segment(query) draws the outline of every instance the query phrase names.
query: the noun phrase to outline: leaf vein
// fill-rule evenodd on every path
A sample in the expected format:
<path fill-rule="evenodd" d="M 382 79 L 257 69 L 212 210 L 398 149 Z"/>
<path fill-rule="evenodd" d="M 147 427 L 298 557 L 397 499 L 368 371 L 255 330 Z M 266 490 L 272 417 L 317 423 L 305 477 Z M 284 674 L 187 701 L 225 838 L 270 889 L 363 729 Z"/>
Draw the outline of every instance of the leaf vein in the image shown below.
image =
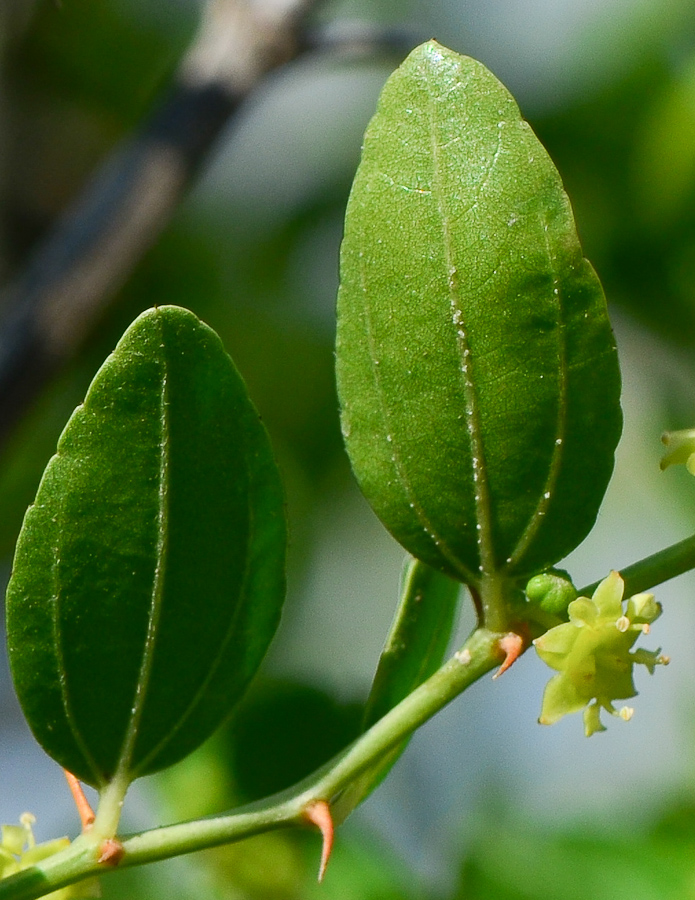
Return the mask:
<path fill-rule="evenodd" d="M 59 683 L 60 693 L 67 724 L 79 749 L 98 783 L 103 782 L 103 774 L 100 770 L 81 732 L 76 720 L 70 699 L 70 693 L 66 676 L 67 671 L 63 649 L 63 637 L 60 625 L 60 599 L 61 595 L 60 582 L 60 547 L 58 539 L 53 549 L 51 569 L 51 578 L 53 587 L 51 601 L 51 620 Z M 62 529 L 61 523 L 64 504 L 61 497 L 57 517 L 57 529 L 59 534 Z M 59 450 L 52 462 L 57 463 L 58 458 L 62 455 Z"/>
<path fill-rule="evenodd" d="M 544 217 L 540 216 L 547 256 L 552 273 L 552 291 L 558 307 L 558 347 L 559 385 L 558 410 L 553 447 L 547 476 L 536 507 L 507 562 L 507 566 L 510 570 L 520 561 L 541 527 L 544 517 L 551 502 L 560 473 L 567 427 L 567 388 L 569 375 L 566 348 L 565 323 L 563 304 L 563 294 L 557 274 L 557 261 L 550 243 L 548 232 L 549 223 Z"/>
<path fill-rule="evenodd" d="M 248 545 L 249 549 L 245 557 L 245 564 L 241 582 L 239 601 L 229 623 L 227 631 L 214 658 L 210 662 L 206 676 L 178 719 L 156 745 L 139 761 L 138 770 L 145 770 L 151 761 L 157 757 L 181 729 L 204 697 L 225 656 L 226 651 L 233 638 L 238 621 L 245 606 L 246 594 L 252 562 L 251 546 L 252 542 L 251 537 L 254 533 L 254 504 L 255 496 L 249 490 L 247 500 L 249 515 Z M 246 455 L 247 471 L 250 469 L 248 451 Z"/>

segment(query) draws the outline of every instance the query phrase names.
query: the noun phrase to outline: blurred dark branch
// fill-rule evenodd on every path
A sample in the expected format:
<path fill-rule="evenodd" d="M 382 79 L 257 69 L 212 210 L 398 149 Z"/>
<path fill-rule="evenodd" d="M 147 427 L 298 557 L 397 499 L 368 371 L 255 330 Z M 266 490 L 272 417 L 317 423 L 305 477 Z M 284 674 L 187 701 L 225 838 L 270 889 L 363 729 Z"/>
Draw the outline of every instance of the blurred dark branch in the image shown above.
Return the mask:
<path fill-rule="evenodd" d="M 333 55 L 347 56 L 352 59 L 359 56 L 393 54 L 397 56 L 405 56 L 412 48 L 432 37 L 420 27 L 407 25 L 395 26 L 388 26 L 356 20 L 332 22 L 322 27 L 303 30 L 300 36 L 301 48 L 307 51 L 329 52 Z"/>
<path fill-rule="evenodd" d="M 297 38 L 301 19 L 316 0 L 208 0 L 197 36 L 179 67 L 168 97 L 138 132 L 117 148 L 32 256 L 25 271 L 5 290 L 1 299 L 0 344 L 0 448 L 4 445 L 16 424 L 50 376 L 72 357 L 101 318 L 109 302 L 168 222 L 181 197 L 220 133 L 244 98 L 268 72 L 301 52 Z"/>

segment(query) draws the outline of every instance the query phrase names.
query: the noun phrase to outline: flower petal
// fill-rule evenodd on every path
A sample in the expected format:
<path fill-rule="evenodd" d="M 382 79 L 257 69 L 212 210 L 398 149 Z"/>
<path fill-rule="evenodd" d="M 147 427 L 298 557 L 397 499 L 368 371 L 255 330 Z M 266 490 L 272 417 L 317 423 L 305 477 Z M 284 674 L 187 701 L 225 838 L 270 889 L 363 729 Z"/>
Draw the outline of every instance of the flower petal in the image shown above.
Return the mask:
<path fill-rule="evenodd" d="M 586 737 L 590 737 L 592 734 L 607 730 L 600 720 L 600 712 L 601 706 L 597 703 L 591 703 L 585 710 L 583 716 Z"/>
<path fill-rule="evenodd" d="M 623 580 L 618 572 L 612 571 L 607 577 L 600 582 L 594 593 L 592 598 L 599 611 L 599 614 L 602 619 L 615 621 L 622 615 L 622 601 L 624 589 L 624 584 Z"/>
<path fill-rule="evenodd" d="M 594 623 L 598 616 L 598 610 L 593 601 L 585 597 L 580 597 L 570 603 L 568 607 L 568 613 L 570 620 L 575 626 L 590 625 Z"/>
<path fill-rule="evenodd" d="M 668 658 L 661 656 L 661 650 L 660 648 L 655 651 L 649 651 L 643 648 L 639 648 L 630 654 L 632 660 L 636 663 L 641 664 L 646 666 L 650 674 L 654 674 L 656 665 L 664 665 L 668 664 Z"/>
<path fill-rule="evenodd" d="M 643 624 L 652 624 L 660 615 L 662 610 L 660 605 L 656 601 L 653 594 L 645 593 L 633 595 L 628 601 L 626 614 L 632 623 Z"/>
<path fill-rule="evenodd" d="M 533 642 L 537 652 L 541 659 L 552 668 L 561 671 L 564 667 L 566 659 L 578 636 L 578 627 L 570 623 L 564 623 L 551 629 Z"/>
<path fill-rule="evenodd" d="M 673 464 L 685 464 L 692 475 L 695 464 L 693 457 L 695 454 L 695 429 L 687 429 L 685 430 L 665 432 L 662 436 L 662 441 L 666 446 L 669 452 L 662 458 L 660 465 L 662 470 Z"/>
<path fill-rule="evenodd" d="M 563 673 L 553 677 L 547 685 L 544 692 L 541 715 L 538 721 L 542 724 L 552 724 L 567 714 L 580 711 L 586 704 L 586 697 L 581 695 L 571 681 Z"/>

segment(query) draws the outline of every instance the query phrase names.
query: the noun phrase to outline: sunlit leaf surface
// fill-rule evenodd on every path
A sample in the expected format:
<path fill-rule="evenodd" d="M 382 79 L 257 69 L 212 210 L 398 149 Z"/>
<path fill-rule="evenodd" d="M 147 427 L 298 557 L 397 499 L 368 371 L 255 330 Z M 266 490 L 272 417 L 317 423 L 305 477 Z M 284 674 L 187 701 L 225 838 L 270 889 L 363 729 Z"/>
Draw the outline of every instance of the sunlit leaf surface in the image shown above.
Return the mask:
<path fill-rule="evenodd" d="M 590 530 L 609 479 L 621 426 L 617 356 L 600 282 L 580 250 L 570 205 L 557 171 L 505 88 L 479 63 L 430 42 L 416 49 L 387 82 L 370 126 L 348 208 L 341 259 L 337 364 L 343 430 L 350 457 L 363 491 L 386 526 L 414 556 L 468 584 L 491 572 L 519 578 L 553 564 L 575 547 Z"/>

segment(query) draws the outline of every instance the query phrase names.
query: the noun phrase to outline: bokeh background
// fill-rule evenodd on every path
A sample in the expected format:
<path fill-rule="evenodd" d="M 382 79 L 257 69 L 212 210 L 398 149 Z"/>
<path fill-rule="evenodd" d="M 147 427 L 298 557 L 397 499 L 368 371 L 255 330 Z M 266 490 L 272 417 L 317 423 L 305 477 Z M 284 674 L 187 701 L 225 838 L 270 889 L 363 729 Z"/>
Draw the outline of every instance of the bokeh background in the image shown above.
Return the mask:
<path fill-rule="evenodd" d="M 403 554 L 376 520 L 357 490 L 341 444 L 333 375 L 334 307 L 342 217 L 363 134 L 383 82 L 411 46 L 430 37 L 484 62 L 510 88 L 564 177 L 585 249 L 605 284 L 623 366 L 625 427 L 614 477 L 594 532 L 566 563 L 577 584 L 589 582 L 691 533 L 695 522 L 695 481 L 683 471 L 659 472 L 662 430 L 695 426 L 695 6 L 688 0 L 329 0 L 317 6 L 311 25 L 320 36 L 357 22 L 383 29 L 383 45 L 364 53 L 326 40 L 262 82 L 233 119 L 159 240 L 144 256 L 78 357 L 54 378 L 13 432 L 0 457 L 0 555 L 5 579 L 21 518 L 67 417 L 129 320 L 150 305 L 174 303 L 189 307 L 218 330 L 242 373 L 270 432 L 287 487 L 291 534 L 289 592 L 282 626 L 261 675 L 233 721 L 186 762 L 132 787 L 123 827 L 130 830 L 219 811 L 292 783 L 352 740 L 397 598 Z M 533 900 L 695 898 L 695 577 L 689 574 L 657 590 L 665 611 L 645 646 L 661 645 L 673 663 L 652 678 L 639 672 L 635 718 L 586 741 L 579 716 L 545 729 L 536 723 L 548 671 L 531 651 L 501 680 L 481 682 L 419 732 L 387 781 L 342 828 L 324 885 L 315 885 L 320 843 L 314 834 L 283 832 L 102 880 L 104 898 L 392 899 Z M 161 97 L 197 27 L 203 0 L 4 0 L 0 13 L 0 274 L 8 283 L 107 154 L 147 116 Z M 0 679 L 0 822 L 14 822 L 26 808 L 36 814 L 39 839 L 77 832 L 76 817 L 59 769 L 36 747 L 21 718 L 5 666 Z M 460 634 L 471 624 L 470 610 L 462 610 Z"/>

